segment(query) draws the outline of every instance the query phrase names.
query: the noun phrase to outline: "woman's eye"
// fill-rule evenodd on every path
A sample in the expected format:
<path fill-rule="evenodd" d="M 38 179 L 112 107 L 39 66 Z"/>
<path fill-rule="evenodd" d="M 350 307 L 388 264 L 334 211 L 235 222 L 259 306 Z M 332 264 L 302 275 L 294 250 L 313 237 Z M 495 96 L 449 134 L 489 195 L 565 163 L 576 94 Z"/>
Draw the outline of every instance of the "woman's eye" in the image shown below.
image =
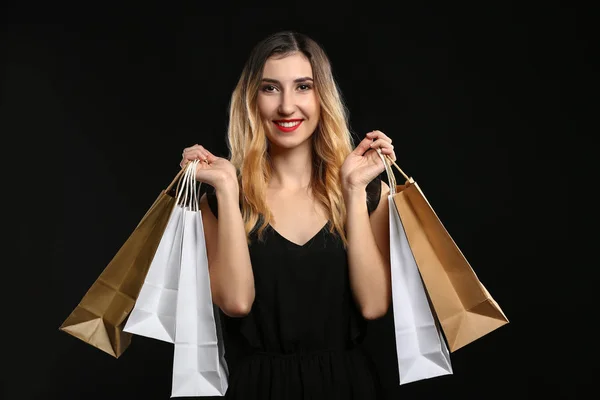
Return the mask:
<path fill-rule="evenodd" d="M 309 90 L 311 88 L 310 85 L 306 84 L 302 84 L 297 87 L 302 91 Z"/>
<path fill-rule="evenodd" d="M 276 87 L 272 85 L 267 85 L 263 86 L 263 91 L 267 92 L 271 92 L 276 90 Z"/>

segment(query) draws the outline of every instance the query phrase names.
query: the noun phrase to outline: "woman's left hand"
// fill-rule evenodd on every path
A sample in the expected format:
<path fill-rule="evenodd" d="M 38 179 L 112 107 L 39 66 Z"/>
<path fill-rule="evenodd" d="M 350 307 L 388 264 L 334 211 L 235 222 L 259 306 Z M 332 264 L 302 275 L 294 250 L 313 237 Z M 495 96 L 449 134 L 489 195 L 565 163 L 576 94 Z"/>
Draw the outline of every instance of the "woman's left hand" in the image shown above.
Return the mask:
<path fill-rule="evenodd" d="M 384 156 L 389 156 L 392 160 L 396 161 L 396 157 L 393 149 L 392 140 L 381 131 L 376 130 L 366 134 L 366 136 L 350 154 L 346 158 L 341 168 L 342 183 L 344 190 L 364 190 L 369 183 L 386 169 L 379 155 L 375 150 L 379 148 Z"/>

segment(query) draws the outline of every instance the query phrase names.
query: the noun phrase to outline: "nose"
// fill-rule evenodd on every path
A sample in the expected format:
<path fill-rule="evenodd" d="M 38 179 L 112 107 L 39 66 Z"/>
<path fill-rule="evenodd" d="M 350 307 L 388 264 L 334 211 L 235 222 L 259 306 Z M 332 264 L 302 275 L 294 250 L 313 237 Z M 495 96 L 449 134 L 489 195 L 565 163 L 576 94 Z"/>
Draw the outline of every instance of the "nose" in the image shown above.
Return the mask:
<path fill-rule="evenodd" d="M 295 101 L 293 93 L 290 91 L 284 91 L 280 97 L 280 103 L 278 108 L 278 112 L 282 115 L 290 115 L 294 113 L 295 109 Z"/>

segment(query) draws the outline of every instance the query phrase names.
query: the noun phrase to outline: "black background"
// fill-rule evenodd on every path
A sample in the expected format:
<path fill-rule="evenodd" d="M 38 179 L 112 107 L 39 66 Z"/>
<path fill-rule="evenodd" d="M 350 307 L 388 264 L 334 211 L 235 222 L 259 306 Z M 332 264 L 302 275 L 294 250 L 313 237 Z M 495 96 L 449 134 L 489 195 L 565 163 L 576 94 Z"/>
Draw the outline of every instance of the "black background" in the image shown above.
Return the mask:
<path fill-rule="evenodd" d="M 18 245 L 7 250 L 17 258 L 6 257 L 3 329 L 3 399 L 166 399 L 170 396 L 172 345 L 138 336 L 119 360 L 57 330 L 177 170 L 182 148 L 198 143 L 226 157 L 225 135 L 229 97 L 252 46 L 269 33 L 284 29 L 300 30 L 323 44 L 351 113 L 351 127 L 358 136 L 377 128 L 393 138 L 399 165 L 416 180 L 480 278 L 511 320 L 509 324 L 451 355 L 455 374 L 398 387 L 391 315 L 371 323 L 367 340 L 385 385 L 388 399 L 406 398 L 417 399 L 455 397 L 465 399 L 526 398 L 580 398 L 591 383 L 594 342 L 587 339 L 589 316 L 577 315 L 592 298 L 592 292 L 566 279 L 577 274 L 578 264 L 562 264 L 568 231 L 558 225 L 570 218 L 564 209 L 571 196 L 563 190 L 568 180 L 560 168 L 583 129 L 578 123 L 580 93 L 592 68 L 585 12 L 555 1 L 529 7 L 517 2 L 482 2 L 478 5 L 389 5 L 379 4 L 331 6 L 330 10 L 307 3 L 236 7 L 225 4 L 206 6 L 199 2 L 125 5 L 121 4 L 44 5 L 23 2 L 5 7 L 2 17 L 4 42 L 0 118 L 8 176 L 5 186 L 14 201 L 4 209 L 10 221 L 17 220 Z M 582 365 L 590 354 L 591 367 Z"/>

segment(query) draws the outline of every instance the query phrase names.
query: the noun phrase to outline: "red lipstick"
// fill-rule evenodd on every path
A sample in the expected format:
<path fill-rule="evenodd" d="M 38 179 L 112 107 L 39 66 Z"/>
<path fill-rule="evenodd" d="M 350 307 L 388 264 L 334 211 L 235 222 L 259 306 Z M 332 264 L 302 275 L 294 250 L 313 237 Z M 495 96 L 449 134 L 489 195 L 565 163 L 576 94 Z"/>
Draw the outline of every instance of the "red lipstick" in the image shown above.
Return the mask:
<path fill-rule="evenodd" d="M 301 119 L 283 119 L 281 120 L 277 120 L 273 121 L 273 122 L 278 129 L 283 132 L 291 132 L 296 130 L 301 124 L 303 120 Z M 280 125 L 280 123 L 293 123 L 293 125 L 288 127 Z"/>

